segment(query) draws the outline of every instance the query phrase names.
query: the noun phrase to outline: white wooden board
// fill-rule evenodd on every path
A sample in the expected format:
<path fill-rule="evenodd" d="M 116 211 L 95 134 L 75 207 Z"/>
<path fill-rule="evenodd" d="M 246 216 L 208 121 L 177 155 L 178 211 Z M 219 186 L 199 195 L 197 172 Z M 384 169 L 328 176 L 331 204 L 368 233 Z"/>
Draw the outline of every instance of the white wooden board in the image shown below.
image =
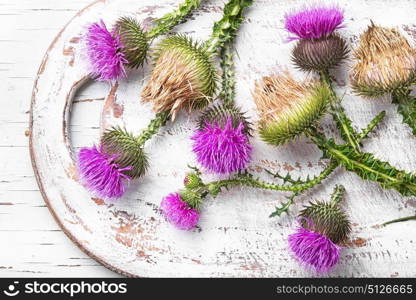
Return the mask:
<path fill-rule="evenodd" d="M 128 276 L 182 276 L 293 277 L 315 275 L 300 268 L 287 251 L 287 235 L 296 228 L 295 213 L 309 200 L 327 198 L 335 182 L 344 184 L 348 191 L 344 207 L 351 216 L 353 227 L 351 246 L 344 250 L 340 265 L 328 276 L 416 276 L 416 250 L 414 246 L 414 223 L 410 222 L 380 228 L 376 225 L 396 217 L 413 214 L 416 203 L 415 198 L 404 198 L 395 192 L 381 190 L 376 184 L 364 182 L 354 175 L 339 169 L 324 184 L 299 199 L 290 216 L 268 219 L 270 212 L 285 199 L 283 193 L 236 188 L 222 194 L 216 199 L 209 199 L 205 202 L 199 229 L 191 232 L 179 232 L 165 222 L 157 206 L 163 196 L 180 188 L 189 163 L 195 164 L 190 148 L 189 138 L 195 125 L 195 116 L 182 116 L 173 124 L 169 124 L 146 148 L 151 154 L 151 168 L 146 176 L 132 184 L 127 195 L 117 205 L 107 206 L 101 200 L 92 198 L 78 182 L 73 159 L 78 148 L 98 142 L 100 129 L 119 124 L 138 134 L 153 116 L 149 105 L 142 105 L 139 101 L 140 90 L 148 77 L 150 66 L 129 74 L 129 78 L 113 85 L 90 82 L 82 59 L 79 38 L 88 23 L 102 18 L 109 23 L 128 13 L 149 24 L 151 19 L 173 9 L 180 1 L 159 1 L 156 6 L 153 1 L 109 0 L 95 2 L 77 14 L 56 38 L 49 49 L 40 68 L 33 93 L 31 115 L 31 154 L 41 192 L 54 217 L 67 235 L 85 252 L 110 269 Z M 293 44 L 283 42 L 286 36 L 282 23 L 284 13 L 305 1 L 271 1 L 259 0 L 247 13 L 247 21 L 243 24 L 236 46 L 238 54 L 237 65 L 238 87 L 237 101 L 255 120 L 256 116 L 250 94 L 254 80 L 285 67 L 292 69 L 289 57 Z M 398 167 L 410 170 L 416 170 L 416 159 L 414 155 L 416 140 L 401 122 L 389 100 L 369 101 L 352 96 L 346 85 L 348 66 L 344 66 L 335 73 L 341 86 L 338 92 L 345 95 L 345 107 L 358 127 L 362 127 L 381 110 L 387 110 L 388 114 L 385 123 L 366 143 L 365 150 L 374 151 L 378 157 L 388 160 Z M 399 27 L 411 40 L 415 32 L 414 19 L 416 3 L 409 1 L 358 1 L 339 1 L 346 14 L 346 28 L 341 32 L 354 44 L 359 33 L 372 21 L 382 25 Z M 302 175 L 318 173 L 322 168 L 319 151 L 305 140 L 278 148 L 268 147 L 256 136 L 252 141 L 255 148 L 251 169 L 255 174 L 269 179 L 263 170 L 268 169 Z M 205 40 L 209 35 L 213 22 L 221 17 L 222 0 L 208 2 L 190 21 L 177 27 L 176 31 L 186 33 Z M 73 102 L 76 93 L 96 94 L 97 100 Z M 332 123 L 326 122 L 326 128 L 333 130 Z"/>

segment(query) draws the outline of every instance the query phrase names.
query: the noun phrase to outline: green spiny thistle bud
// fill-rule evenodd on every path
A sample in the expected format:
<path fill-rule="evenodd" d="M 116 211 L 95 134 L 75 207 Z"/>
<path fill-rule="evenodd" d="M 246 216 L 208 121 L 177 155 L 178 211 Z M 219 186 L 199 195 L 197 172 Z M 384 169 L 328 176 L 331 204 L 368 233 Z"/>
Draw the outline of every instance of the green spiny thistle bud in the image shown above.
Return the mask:
<path fill-rule="evenodd" d="M 141 66 L 145 61 L 149 45 L 148 39 L 140 23 L 133 18 L 129 17 L 121 17 L 117 22 L 115 27 L 119 35 L 124 48 L 123 52 L 124 52 L 125 57 L 128 61 L 127 65 L 132 68 L 137 68 Z"/>
<path fill-rule="evenodd" d="M 179 192 L 180 195 L 182 200 L 187 203 L 190 207 L 195 209 L 199 209 L 203 201 L 203 198 L 200 193 L 188 189 L 184 189 Z"/>
<path fill-rule="evenodd" d="M 338 206 L 339 201 L 341 201 L 345 190 L 343 186 L 337 186 L 330 202 L 326 203 L 318 201 L 314 203 L 310 202 L 310 205 L 305 207 L 305 209 L 301 211 L 299 215 L 302 219 L 301 221 L 304 228 L 320 233 L 330 238 L 332 242 L 339 244 L 345 242 L 348 238 L 351 231 L 351 227 L 350 222 L 344 211 L 341 210 Z"/>
<path fill-rule="evenodd" d="M 323 71 L 338 66 L 343 60 L 347 58 L 349 52 L 345 40 L 338 35 L 332 34 L 332 35 L 319 38 L 320 39 L 302 39 L 298 41 L 292 53 L 292 59 L 299 69 L 306 71 Z"/>
<path fill-rule="evenodd" d="M 125 171 L 125 174 L 132 178 L 138 178 L 144 174 L 148 166 L 148 159 L 142 147 L 134 136 L 130 133 L 129 133 L 124 129 L 117 127 L 106 131 L 101 138 L 101 144 L 105 152 L 111 155 L 115 155 L 116 159 L 113 162 L 122 167 L 131 167 L 131 170 Z"/>
<path fill-rule="evenodd" d="M 142 92 L 142 102 L 152 102 L 154 111 L 159 112 L 170 111 L 173 120 L 178 111 L 182 109 L 189 111 L 205 107 L 211 100 L 216 89 L 217 75 L 212 60 L 211 54 L 205 50 L 203 46 L 189 38 L 181 35 L 177 35 L 166 38 L 157 47 L 154 54 L 155 66 L 149 81 Z"/>
<path fill-rule="evenodd" d="M 203 111 L 198 121 L 198 129 L 203 130 L 207 124 L 217 124 L 223 127 L 226 123 L 229 118 L 231 118 L 234 129 L 238 127 L 241 122 L 244 126 L 244 133 L 250 135 L 252 130 L 252 124 L 248 120 L 244 113 L 238 108 L 234 106 L 215 105 Z"/>
<path fill-rule="evenodd" d="M 200 187 L 203 183 L 200 177 L 195 173 L 189 173 L 185 176 L 184 183 L 185 187 L 189 189 L 192 189 Z"/>
<path fill-rule="evenodd" d="M 326 110 L 331 94 L 329 87 L 325 84 L 317 81 L 311 81 L 299 82 L 294 79 L 287 73 L 265 77 L 260 81 L 256 83 L 253 95 L 260 117 L 259 130 L 261 138 L 266 142 L 272 145 L 281 145 L 305 132 L 309 128 L 314 126 Z"/>
<path fill-rule="evenodd" d="M 351 83 L 354 90 L 357 94 L 367 97 L 378 97 L 398 89 L 406 88 L 415 80 L 416 62 L 416 51 L 398 30 L 385 28 L 371 24 L 365 32 L 361 35 L 359 45 L 354 54 L 358 61 L 352 70 L 351 77 Z"/>

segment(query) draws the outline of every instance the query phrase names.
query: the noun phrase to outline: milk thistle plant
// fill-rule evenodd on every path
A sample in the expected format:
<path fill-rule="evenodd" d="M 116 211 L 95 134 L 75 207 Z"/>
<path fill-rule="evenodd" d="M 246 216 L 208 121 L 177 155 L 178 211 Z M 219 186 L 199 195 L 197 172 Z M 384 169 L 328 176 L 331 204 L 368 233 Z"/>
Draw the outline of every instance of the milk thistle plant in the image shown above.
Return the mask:
<path fill-rule="evenodd" d="M 338 206 L 339 202 L 343 200 L 343 196 L 345 192 L 345 188 L 341 185 L 335 187 L 332 194 L 330 202 L 310 202 L 299 214 L 298 218 L 300 225 L 296 232 L 288 236 L 289 249 L 300 264 L 319 273 L 328 273 L 339 261 L 342 247 L 348 239 L 351 231 L 350 221 L 344 212 Z"/>
<path fill-rule="evenodd" d="M 100 81 L 112 81 L 126 76 L 126 67 L 137 68 L 144 64 L 151 41 L 158 36 L 169 32 L 174 26 L 178 24 L 195 9 L 199 7 L 201 0 L 185 0 L 177 9 L 154 21 L 155 26 L 147 32 L 137 20 L 131 17 L 123 17 L 119 18 L 113 28 L 109 29 L 103 20 L 90 24 L 84 37 L 86 46 L 85 49 L 87 60 L 90 70 L 91 76 Z"/>
<path fill-rule="evenodd" d="M 215 23 L 211 39 L 203 44 L 199 44 L 182 35 L 172 36 L 164 40 L 157 46 L 155 57 L 156 65 L 151 78 L 143 93 L 145 98 L 146 90 L 156 92 L 157 95 L 148 95 L 153 99 L 156 116 L 139 136 L 134 136 L 124 129 L 120 128 L 113 128 L 106 131 L 101 138 L 100 145 L 89 148 L 81 148 L 78 157 L 78 169 L 82 183 L 93 193 L 111 203 L 123 195 L 130 180 L 138 178 L 144 174 L 149 164 L 143 145 L 164 126 L 170 118 L 173 119 L 178 110 L 182 108 L 194 109 L 200 107 L 214 93 L 216 86 L 216 71 L 212 62 L 216 49 L 234 38 L 236 30 L 243 20 L 242 13 L 244 9 L 251 4 L 252 0 L 231 0 L 225 6 L 222 19 Z M 169 14 L 157 22 L 161 27 L 156 27 L 151 31 L 152 35 L 163 33 L 175 23 L 189 10 L 196 5 L 196 1 L 186 1 L 179 9 L 180 13 Z M 120 19 L 118 28 L 125 26 L 124 19 Z M 175 81 L 172 85 L 165 81 L 171 79 Z M 106 58 L 106 62 L 112 61 L 112 58 Z M 163 64 L 162 73 L 158 71 Z M 163 77 L 171 72 L 176 73 Z"/>
<path fill-rule="evenodd" d="M 382 188 L 394 189 L 405 196 L 416 195 L 416 178 L 413 174 L 397 169 L 387 162 L 379 160 L 373 154 L 360 151 L 361 143 L 368 135 L 384 118 L 385 112 L 378 114 L 362 131 L 353 129 L 352 122 L 346 114 L 332 86 L 330 71 L 341 63 L 347 56 L 349 51 L 346 42 L 335 30 L 342 27 L 343 11 L 336 7 L 331 8 L 312 6 L 300 11 L 287 14 L 285 20 L 285 27 L 293 36 L 289 39 L 297 41 L 292 53 L 293 61 L 298 68 L 308 72 L 315 72 L 320 76 L 320 80 L 297 80 L 287 72 L 266 76 L 255 84 L 253 95 L 260 117 L 258 130 L 262 139 L 273 146 L 279 146 L 302 135 L 307 136 L 323 151 L 323 158 L 329 159 L 329 165 L 317 176 L 305 180 L 274 174 L 275 178 L 283 180 L 282 184 L 266 182 L 256 178 L 251 174 L 237 167 L 231 171 L 241 170 L 237 173 L 232 174 L 230 178 L 206 183 L 202 179 L 201 172 L 196 168 L 185 177 L 184 189 L 179 192 L 180 199 L 188 208 L 200 212 L 202 201 L 208 196 L 216 197 L 223 189 L 233 186 L 243 186 L 280 191 L 292 192 L 288 202 L 277 208 L 270 216 L 278 216 L 287 211 L 294 202 L 295 197 L 320 183 L 326 178 L 340 165 L 364 179 L 378 182 Z M 224 123 L 224 115 L 233 116 L 233 111 L 224 112 L 230 106 L 230 101 L 225 101 L 222 105 L 207 111 L 200 122 L 196 137 L 200 134 L 201 128 L 209 137 L 203 142 L 194 137 L 196 144 L 193 149 L 197 156 L 197 160 L 205 169 L 219 173 L 225 173 L 209 160 L 215 158 L 214 151 L 201 149 L 200 145 L 212 145 L 211 138 L 212 126 L 204 125 L 208 122 L 222 124 L 216 128 L 220 135 L 222 130 L 229 130 L 229 117 Z M 327 113 L 332 116 L 345 143 L 339 144 L 319 131 L 320 118 Z M 232 77 L 223 76 L 223 88 L 222 95 L 234 95 Z M 233 121 L 239 126 L 249 124 L 238 109 Z M 196 226 L 196 222 L 185 229 L 191 229 Z M 224 54 L 222 59 L 226 61 Z"/>

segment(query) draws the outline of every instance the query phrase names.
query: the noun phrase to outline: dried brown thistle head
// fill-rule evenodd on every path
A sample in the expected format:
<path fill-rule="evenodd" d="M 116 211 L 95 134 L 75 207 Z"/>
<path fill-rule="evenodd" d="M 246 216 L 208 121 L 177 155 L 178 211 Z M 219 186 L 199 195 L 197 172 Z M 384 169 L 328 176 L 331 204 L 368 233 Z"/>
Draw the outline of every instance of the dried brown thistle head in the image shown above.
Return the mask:
<path fill-rule="evenodd" d="M 172 36 L 161 42 L 156 52 L 155 66 L 150 79 L 142 92 L 142 102 L 152 102 L 154 111 L 161 112 L 170 111 L 173 120 L 179 110 L 183 109 L 189 111 L 202 108 L 210 102 L 215 91 L 217 75 L 213 66 L 210 55 L 205 51 L 203 47 L 195 43 L 190 39 L 183 36 Z"/>
<path fill-rule="evenodd" d="M 321 117 L 325 110 L 330 96 L 330 92 L 328 86 L 317 81 L 311 81 L 297 82 L 288 72 L 264 77 L 261 81 L 256 82 L 253 97 L 260 117 L 259 128 L 260 134 L 263 140 L 273 145 L 280 145 L 304 132 L 308 128 L 312 126 Z"/>
<path fill-rule="evenodd" d="M 358 62 L 353 68 L 350 76 L 353 89 L 357 94 L 368 97 L 377 97 L 393 91 L 407 86 L 415 79 L 416 63 L 416 52 L 403 35 L 395 29 L 385 28 L 371 24 L 365 32 L 361 35 L 359 46 L 355 51 L 354 55 Z"/>

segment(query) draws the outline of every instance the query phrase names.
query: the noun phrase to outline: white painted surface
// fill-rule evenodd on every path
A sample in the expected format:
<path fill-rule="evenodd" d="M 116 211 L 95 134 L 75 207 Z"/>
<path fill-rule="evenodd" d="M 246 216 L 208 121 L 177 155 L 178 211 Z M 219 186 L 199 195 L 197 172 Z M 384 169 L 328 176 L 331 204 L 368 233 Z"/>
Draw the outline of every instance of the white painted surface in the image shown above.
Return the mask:
<path fill-rule="evenodd" d="M 173 275 L 282 276 L 307 276 L 287 254 L 285 239 L 295 226 L 294 218 L 268 219 L 267 215 L 284 199 L 283 194 L 235 189 L 214 200 L 209 199 L 204 210 L 201 225 L 202 233 L 184 234 L 169 227 L 151 205 L 158 205 L 162 195 L 180 188 L 186 165 L 191 159 L 188 138 L 193 124 L 191 119 L 183 117 L 162 134 L 162 138 L 149 145 L 155 158 L 167 147 L 180 154 L 175 162 L 158 161 L 139 187 L 134 187 L 127 199 L 114 208 L 96 207 L 86 194 L 70 183 L 69 192 L 84 193 L 85 202 L 70 198 L 71 205 L 100 213 L 97 222 L 90 223 L 98 229 L 101 223 L 111 211 L 127 211 L 140 224 L 145 220 L 154 218 L 158 224 L 154 232 L 147 234 L 133 240 L 134 250 L 115 242 L 113 255 L 106 257 L 112 264 L 117 263 L 126 271 L 143 276 Z M 0 237 L 7 244 L 0 257 L 0 276 L 117 276 L 80 252 L 60 230 L 52 218 L 41 197 L 31 167 L 26 136 L 29 105 L 34 78 L 42 57 L 50 43 L 69 18 L 91 1 L 1 1 L 0 26 L 0 72 L 2 101 L 6 103 L 0 113 L 1 130 L 0 143 Z M 363 182 L 353 175 L 339 169 L 327 182 L 327 186 L 307 194 L 314 199 L 324 199 L 335 183 L 344 183 L 349 191 L 344 206 L 354 221 L 353 246 L 345 250 L 341 264 L 331 276 L 416 276 L 416 249 L 414 245 L 414 223 L 408 222 L 381 229 L 374 226 L 386 220 L 412 214 L 416 205 L 414 198 L 403 198 L 394 192 L 383 192 L 374 184 Z M 237 47 L 240 59 L 237 63 L 239 78 L 239 103 L 249 110 L 253 105 L 248 95 L 254 79 L 288 63 L 291 44 L 283 44 L 282 15 L 286 9 L 304 1 L 260 1 L 250 12 Z M 361 127 L 383 108 L 388 111 L 387 120 L 378 132 L 366 144 L 366 150 L 375 151 L 379 157 L 389 160 L 397 166 L 410 170 L 416 170 L 414 151 L 416 142 L 386 99 L 381 105 L 353 98 L 347 92 L 345 103 L 356 124 Z M 412 30 L 416 5 L 411 1 L 341 1 L 347 10 L 347 29 L 343 31 L 353 42 L 370 18 L 384 25 L 407 25 Z M 108 84 L 95 83 L 80 91 L 77 96 L 70 125 L 72 142 L 75 147 L 89 145 L 99 137 L 100 113 L 109 90 Z M 256 139 L 254 168 L 294 169 L 295 174 L 317 173 L 321 167 L 316 162 L 320 154 L 303 141 L 300 148 L 292 144 L 275 150 Z M 145 72 L 139 71 L 121 83 L 117 93 L 118 104 L 124 105 L 123 118 L 108 118 L 108 124 L 121 123 L 137 133 L 152 115 L 148 106 L 137 105 L 137 94 Z M 215 13 L 201 13 L 198 19 L 177 29 L 203 37 L 209 35 L 209 26 L 220 13 L 218 9 Z M 96 239 L 90 239 L 91 249 L 108 254 L 109 245 L 100 245 L 100 239 L 110 235 L 110 231 L 98 230 Z M 117 215 L 117 219 L 104 224 L 111 227 L 115 223 L 121 228 L 128 215 Z M 55 174 L 59 192 L 65 180 L 63 174 Z M 309 200 L 306 195 L 300 199 L 295 211 Z M 159 243 L 170 250 L 166 252 L 153 249 Z M 125 13 L 124 7 L 113 11 L 112 17 Z M 345 68 L 338 73 L 341 81 L 346 79 Z M 86 212 L 79 214 L 87 223 Z M 213 0 L 219 9 L 222 1 Z M 78 225 L 73 225 L 74 232 L 80 229 Z M 50 124 L 51 128 L 60 124 Z M 199 268 L 197 261 L 203 262 Z"/>

